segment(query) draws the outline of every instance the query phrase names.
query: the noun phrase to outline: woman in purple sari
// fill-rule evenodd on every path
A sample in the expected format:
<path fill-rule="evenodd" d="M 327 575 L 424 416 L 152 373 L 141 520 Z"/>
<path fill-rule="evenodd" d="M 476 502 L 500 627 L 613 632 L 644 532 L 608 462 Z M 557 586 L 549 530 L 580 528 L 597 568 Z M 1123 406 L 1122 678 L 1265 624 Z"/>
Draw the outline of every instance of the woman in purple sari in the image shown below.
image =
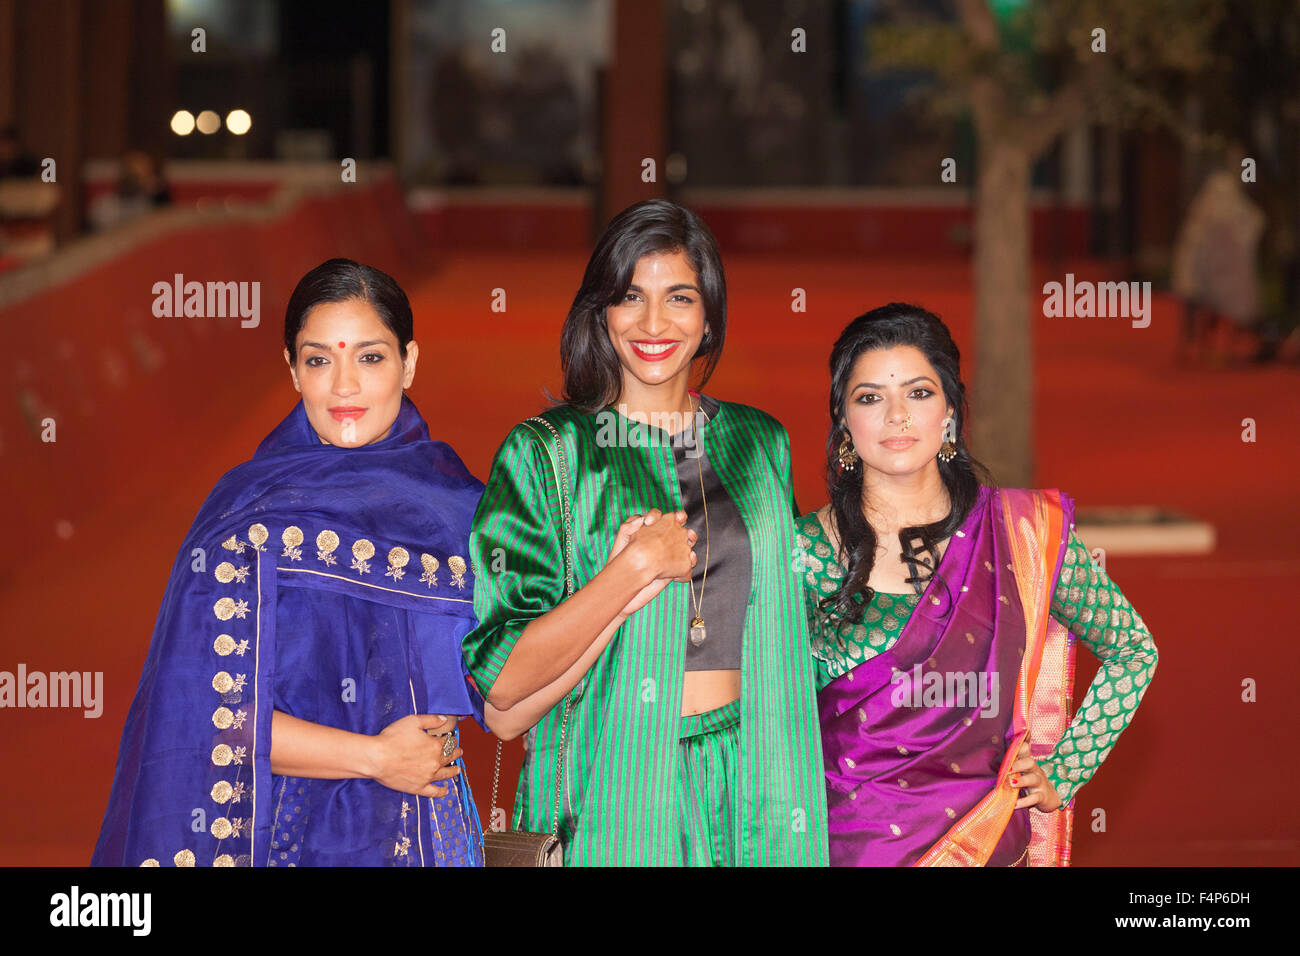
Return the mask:
<path fill-rule="evenodd" d="M 1143 621 L 1074 534 L 1074 500 L 1060 491 L 992 487 L 962 441 L 967 405 L 957 349 L 942 321 L 922 308 L 894 303 L 859 316 L 844 330 L 832 351 L 827 505 L 797 523 L 819 690 L 819 705 L 828 792 L 831 865 L 1067 865 L 1074 795 L 1104 760 L 1138 706 L 1156 668 L 1157 652 Z M 1076 715 L 1069 720 L 1075 641 L 1083 641 L 1103 663 Z"/>

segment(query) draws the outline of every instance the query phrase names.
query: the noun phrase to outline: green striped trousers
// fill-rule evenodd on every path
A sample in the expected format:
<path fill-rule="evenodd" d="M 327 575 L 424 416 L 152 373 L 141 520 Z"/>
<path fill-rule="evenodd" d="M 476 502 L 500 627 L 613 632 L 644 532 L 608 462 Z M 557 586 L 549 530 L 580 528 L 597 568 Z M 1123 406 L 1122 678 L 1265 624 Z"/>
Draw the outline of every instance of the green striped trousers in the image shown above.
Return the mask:
<path fill-rule="evenodd" d="M 701 714 L 682 717 L 677 797 L 682 827 L 681 835 L 683 860 L 687 866 L 734 866 L 736 861 L 735 844 L 735 783 L 737 778 L 741 704 L 739 699 L 719 708 Z"/>

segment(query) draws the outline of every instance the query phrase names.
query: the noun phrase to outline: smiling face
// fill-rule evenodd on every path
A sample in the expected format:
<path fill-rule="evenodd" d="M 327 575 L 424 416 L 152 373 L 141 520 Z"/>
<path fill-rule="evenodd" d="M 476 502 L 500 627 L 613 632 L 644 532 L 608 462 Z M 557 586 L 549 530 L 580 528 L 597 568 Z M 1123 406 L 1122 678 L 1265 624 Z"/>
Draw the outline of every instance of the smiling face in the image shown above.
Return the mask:
<path fill-rule="evenodd" d="M 318 304 L 308 313 L 296 338 L 296 361 L 291 361 L 287 348 L 284 352 L 295 388 L 301 393 L 310 424 L 323 441 L 341 447 L 357 447 L 383 440 L 388 434 L 400 410 L 403 391 L 413 380 L 419 350 L 414 340 L 408 343 L 405 361 L 401 356 L 396 336 L 383 322 L 376 310 L 362 299 Z"/>
<path fill-rule="evenodd" d="M 683 251 L 644 255 L 637 261 L 629 288 L 620 302 L 607 307 L 605 315 L 609 338 L 622 366 L 623 387 L 621 401 L 628 401 L 630 394 L 643 396 L 664 386 L 681 385 L 683 392 L 690 373 L 691 363 L 707 329 L 703 299 L 696 273 Z"/>
<path fill-rule="evenodd" d="M 930 466 L 937 467 L 936 457 L 945 438 L 945 419 L 951 419 L 954 410 L 945 401 L 939 376 L 921 351 L 911 345 L 865 351 L 856 359 L 847 384 L 843 424 L 851 434 L 853 447 L 861 458 L 865 469 L 892 476 L 905 476 Z"/>

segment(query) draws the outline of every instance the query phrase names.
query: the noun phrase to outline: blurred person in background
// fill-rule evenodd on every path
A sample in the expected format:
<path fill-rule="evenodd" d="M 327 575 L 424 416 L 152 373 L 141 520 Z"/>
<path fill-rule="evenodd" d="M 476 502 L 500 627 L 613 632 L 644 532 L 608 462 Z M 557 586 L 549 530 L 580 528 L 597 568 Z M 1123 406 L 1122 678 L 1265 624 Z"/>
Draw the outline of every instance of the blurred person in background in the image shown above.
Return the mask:
<path fill-rule="evenodd" d="M 1224 358 L 1215 341 L 1222 325 L 1257 342 L 1256 334 L 1261 316 L 1258 250 L 1265 226 L 1264 214 L 1248 195 L 1241 180 L 1244 151 L 1236 143 L 1227 149 L 1223 167 L 1209 175 L 1196 193 L 1179 232 L 1174 249 L 1171 283 L 1174 292 L 1183 300 L 1185 309 L 1177 356 L 1201 362 L 1208 358 L 1218 361 Z"/>
<path fill-rule="evenodd" d="M 102 230 L 131 221 L 172 202 L 171 190 L 153 159 L 144 151 L 132 150 L 122 157 L 118 181 L 114 190 L 101 196 L 90 207 L 89 218 L 94 229 Z"/>

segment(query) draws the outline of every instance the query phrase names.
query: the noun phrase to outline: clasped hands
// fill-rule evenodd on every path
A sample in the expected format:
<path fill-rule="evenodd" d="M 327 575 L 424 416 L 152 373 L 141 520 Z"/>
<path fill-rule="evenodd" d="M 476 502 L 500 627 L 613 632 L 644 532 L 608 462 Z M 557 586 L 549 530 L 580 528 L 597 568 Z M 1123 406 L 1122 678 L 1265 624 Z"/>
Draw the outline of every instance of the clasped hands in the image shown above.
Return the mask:
<path fill-rule="evenodd" d="M 682 510 L 666 514 L 657 509 L 652 509 L 646 513 L 632 515 L 620 525 L 606 563 L 607 568 L 618 558 L 640 588 L 620 612 L 625 618 L 645 606 L 672 581 L 689 583 L 698 558 L 693 548 L 697 541 L 697 534 L 686 527 L 687 514 Z"/>

